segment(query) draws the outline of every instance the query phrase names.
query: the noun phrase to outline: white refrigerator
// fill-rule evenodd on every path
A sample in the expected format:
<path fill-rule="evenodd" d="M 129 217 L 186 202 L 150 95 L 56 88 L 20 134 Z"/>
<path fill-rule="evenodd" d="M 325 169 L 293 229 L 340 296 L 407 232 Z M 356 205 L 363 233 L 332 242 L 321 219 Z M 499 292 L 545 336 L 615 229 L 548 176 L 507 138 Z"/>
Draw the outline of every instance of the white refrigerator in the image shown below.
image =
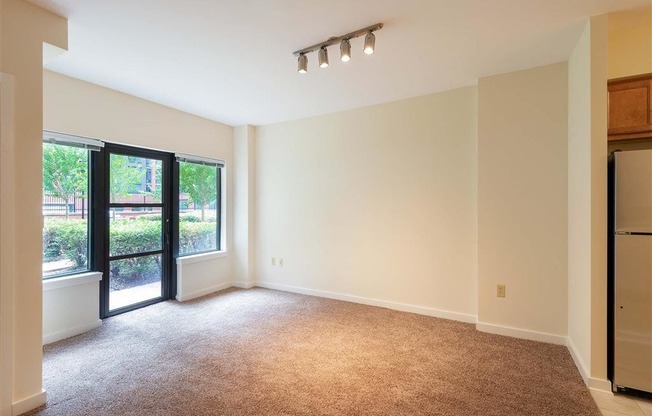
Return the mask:
<path fill-rule="evenodd" d="M 632 389 L 645 392 L 652 392 L 652 150 L 614 152 L 613 183 L 613 260 L 613 365 L 613 381 L 615 389 L 624 390 Z"/>

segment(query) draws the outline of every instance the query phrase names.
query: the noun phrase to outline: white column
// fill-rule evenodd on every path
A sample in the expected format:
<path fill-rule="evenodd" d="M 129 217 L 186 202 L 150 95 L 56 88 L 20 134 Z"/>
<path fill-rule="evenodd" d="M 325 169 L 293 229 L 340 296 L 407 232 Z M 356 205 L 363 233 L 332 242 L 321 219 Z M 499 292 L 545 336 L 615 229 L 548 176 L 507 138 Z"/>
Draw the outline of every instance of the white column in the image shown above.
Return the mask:
<path fill-rule="evenodd" d="M 255 135 L 255 127 L 246 125 L 234 129 L 234 224 L 234 274 L 236 286 L 249 288 L 255 285 L 255 272 L 254 268 L 255 254 Z"/>

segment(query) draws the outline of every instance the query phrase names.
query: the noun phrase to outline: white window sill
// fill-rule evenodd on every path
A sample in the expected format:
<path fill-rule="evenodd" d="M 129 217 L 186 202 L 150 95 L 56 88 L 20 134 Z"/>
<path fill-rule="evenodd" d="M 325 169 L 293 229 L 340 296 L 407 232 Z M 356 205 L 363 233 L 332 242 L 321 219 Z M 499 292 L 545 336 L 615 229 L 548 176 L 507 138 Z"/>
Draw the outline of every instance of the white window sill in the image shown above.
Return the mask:
<path fill-rule="evenodd" d="M 214 252 L 204 253 L 186 256 L 176 258 L 176 265 L 183 265 L 202 262 L 209 261 L 221 258 L 227 257 L 228 255 L 227 251 L 216 251 Z"/>
<path fill-rule="evenodd" d="M 79 274 L 64 276 L 43 280 L 43 291 L 48 291 L 91 283 L 102 281 L 102 272 L 88 272 Z"/>

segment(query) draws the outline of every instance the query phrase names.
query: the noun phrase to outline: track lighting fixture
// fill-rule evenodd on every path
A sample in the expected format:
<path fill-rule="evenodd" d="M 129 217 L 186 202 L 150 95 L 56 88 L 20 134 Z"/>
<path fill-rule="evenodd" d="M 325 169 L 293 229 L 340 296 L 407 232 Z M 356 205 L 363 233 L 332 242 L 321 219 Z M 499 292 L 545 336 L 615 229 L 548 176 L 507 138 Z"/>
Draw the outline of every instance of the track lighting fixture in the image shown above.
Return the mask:
<path fill-rule="evenodd" d="M 298 72 L 301 73 L 307 73 L 307 62 L 308 64 L 307 56 L 303 55 L 305 54 L 300 54 L 299 58 L 298 59 Z"/>
<path fill-rule="evenodd" d="M 344 62 L 349 62 L 351 58 L 350 51 L 351 51 L 351 47 L 350 43 L 348 39 L 343 39 L 340 45 L 341 57 L 341 61 Z"/>
<path fill-rule="evenodd" d="M 368 55 L 370 55 L 374 53 L 375 47 L 375 35 L 370 30 L 365 37 L 364 46 L 364 53 Z"/>
<path fill-rule="evenodd" d="M 324 68 L 329 66 L 328 53 L 326 47 L 321 47 L 318 53 L 319 63 L 319 67 Z"/>
<path fill-rule="evenodd" d="M 341 61 L 346 62 L 350 61 L 351 57 L 351 47 L 350 40 L 364 35 L 364 53 L 370 55 L 374 53 L 375 49 L 375 37 L 374 32 L 383 28 L 383 24 L 379 23 L 338 37 L 333 37 L 323 42 L 293 52 L 294 56 L 298 57 L 298 73 L 307 73 L 308 57 L 305 55 L 311 52 L 318 51 L 318 57 L 319 67 L 324 68 L 329 66 L 328 54 L 327 47 L 338 44 L 340 45 L 340 55 Z"/>

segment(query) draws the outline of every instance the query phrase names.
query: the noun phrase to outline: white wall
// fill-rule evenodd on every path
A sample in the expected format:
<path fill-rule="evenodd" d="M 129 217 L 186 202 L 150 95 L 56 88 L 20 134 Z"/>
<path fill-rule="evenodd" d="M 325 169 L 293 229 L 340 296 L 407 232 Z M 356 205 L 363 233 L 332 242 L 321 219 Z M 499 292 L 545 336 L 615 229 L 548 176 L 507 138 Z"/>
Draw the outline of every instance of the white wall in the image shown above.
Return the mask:
<path fill-rule="evenodd" d="M 0 229 L 2 245 L 2 288 L 11 287 L 11 292 L 2 296 L 3 307 L 12 311 L 11 322 L 7 323 L 3 315 L 1 328 L 3 341 L 8 339 L 13 349 L 8 355 L 12 357 L 11 373 L 2 373 L 2 411 L 18 413 L 40 405 L 45 401 L 45 394 L 42 390 L 42 331 L 42 307 L 41 264 L 37 260 L 41 255 L 41 180 L 42 102 L 42 53 L 44 41 L 62 48 L 67 48 L 67 20 L 20 0 L 1 0 L 2 20 L 0 26 L 2 37 L 2 72 L 13 77 L 13 154 L 9 156 L 12 164 L 11 169 L 2 169 L 2 186 L 14 186 L 11 201 L 3 201 L 3 207 L 20 202 L 20 209 L 15 209 L 11 218 L 4 217 L 7 211 L 2 209 L 3 223 L 9 219 L 17 232 L 9 234 L 10 230 Z M 2 141 L 9 139 L 3 127 Z M 8 359 L 3 348 L 2 360 Z"/>
<path fill-rule="evenodd" d="M 98 283 L 102 277 L 102 273 L 87 273 L 73 277 L 65 277 L 57 279 L 49 279 L 43 283 L 43 343 L 47 344 L 91 330 L 101 325 L 98 314 L 99 308 L 99 290 Z"/>
<path fill-rule="evenodd" d="M 96 138 L 106 141 L 172 152 L 177 152 L 221 159 L 226 163 L 223 185 L 226 228 L 223 235 L 227 249 L 233 246 L 233 128 L 115 91 L 48 71 L 43 71 L 44 93 L 44 128 L 48 130 Z M 179 286 L 177 295 L 180 300 L 185 300 L 220 289 L 233 280 L 231 252 L 224 255 L 201 256 L 177 265 Z M 57 307 L 44 309 L 44 336 L 57 331 L 59 327 L 49 327 L 50 321 L 45 316 L 67 313 Z M 69 292 L 78 289 L 69 288 L 57 290 L 58 294 L 65 297 L 74 296 Z M 91 295 L 91 291 L 77 292 L 76 296 Z M 60 322 L 64 319 L 60 317 L 55 322 Z M 89 318 L 88 325 L 95 320 Z M 79 302 L 89 301 L 79 298 Z"/>
<path fill-rule="evenodd" d="M 591 350 L 591 150 L 591 29 L 588 22 L 569 60 L 569 100 L 568 183 L 568 330 L 569 346 L 574 353 L 576 361 L 587 383 L 590 374 Z"/>
<path fill-rule="evenodd" d="M 255 280 L 255 145 L 255 126 L 239 126 L 234 129 L 234 210 L 236 214 L 234 220 L 234 256 L 233 260 L 234 278 L 238 285 L 244 287 L 252 287 Z"/>
<path fill-rule="evenodd" d="M 607 167 L 607 15 L 590 18 L 571 56 L 569 63 L 569 113 L 568 176 L 569 184 L 568 285 L 569 289 L 568 334 L 569 346 L 587 384 L 591 387 L 610 391 L 611 386 L 607 378 Z"/>
<path fill-rule="evenodd" d="M 224 260 L 231 254 L 222 252 L 204 254 L 177 258 L 177 292 L 176 299 L 183 302 L 189 300 L 222 290 L 232 286 L 233 282 L 231 263 Z"/>
<path fill-rule="evenodd" d="M 106 141 L 172 152 L 178 152 L 221 159 L 231 164 L 233 152 L 233 127 L 218 123 L 113 90 L 45 70 L 43 74 L 44 102 L 44 129 L 96 138 Z"/>
<path fill-rule="evenodd" d="M 567 69 L 566 62 L 480 79 L 478 89 L 478 311 L 479 323 L 543 333 L 543 340 L 564 342 L 567 330 Z M 506 284 L 506 298 L 496 298 L 496 287 L 498 283 Z M 489 325 L 478 326 L 482 329 L 491 330 Z"/>
<path fill-rule="evenodd" d="M 437 94 L 318 117 L 256 128 L 256 266 L 257 284 L 286 289 L 319 291 L 330 296 L 345 294 L 350 299 L 366 302 L 374 299 L 401 305 L 420 306 L 423 313 L 454 312 L 454 318 L 474 321 L 476 313 L 476 87 L 469 87 Z M 271 266 L 272 256 L 285 261 L 283 266 Z"/>

